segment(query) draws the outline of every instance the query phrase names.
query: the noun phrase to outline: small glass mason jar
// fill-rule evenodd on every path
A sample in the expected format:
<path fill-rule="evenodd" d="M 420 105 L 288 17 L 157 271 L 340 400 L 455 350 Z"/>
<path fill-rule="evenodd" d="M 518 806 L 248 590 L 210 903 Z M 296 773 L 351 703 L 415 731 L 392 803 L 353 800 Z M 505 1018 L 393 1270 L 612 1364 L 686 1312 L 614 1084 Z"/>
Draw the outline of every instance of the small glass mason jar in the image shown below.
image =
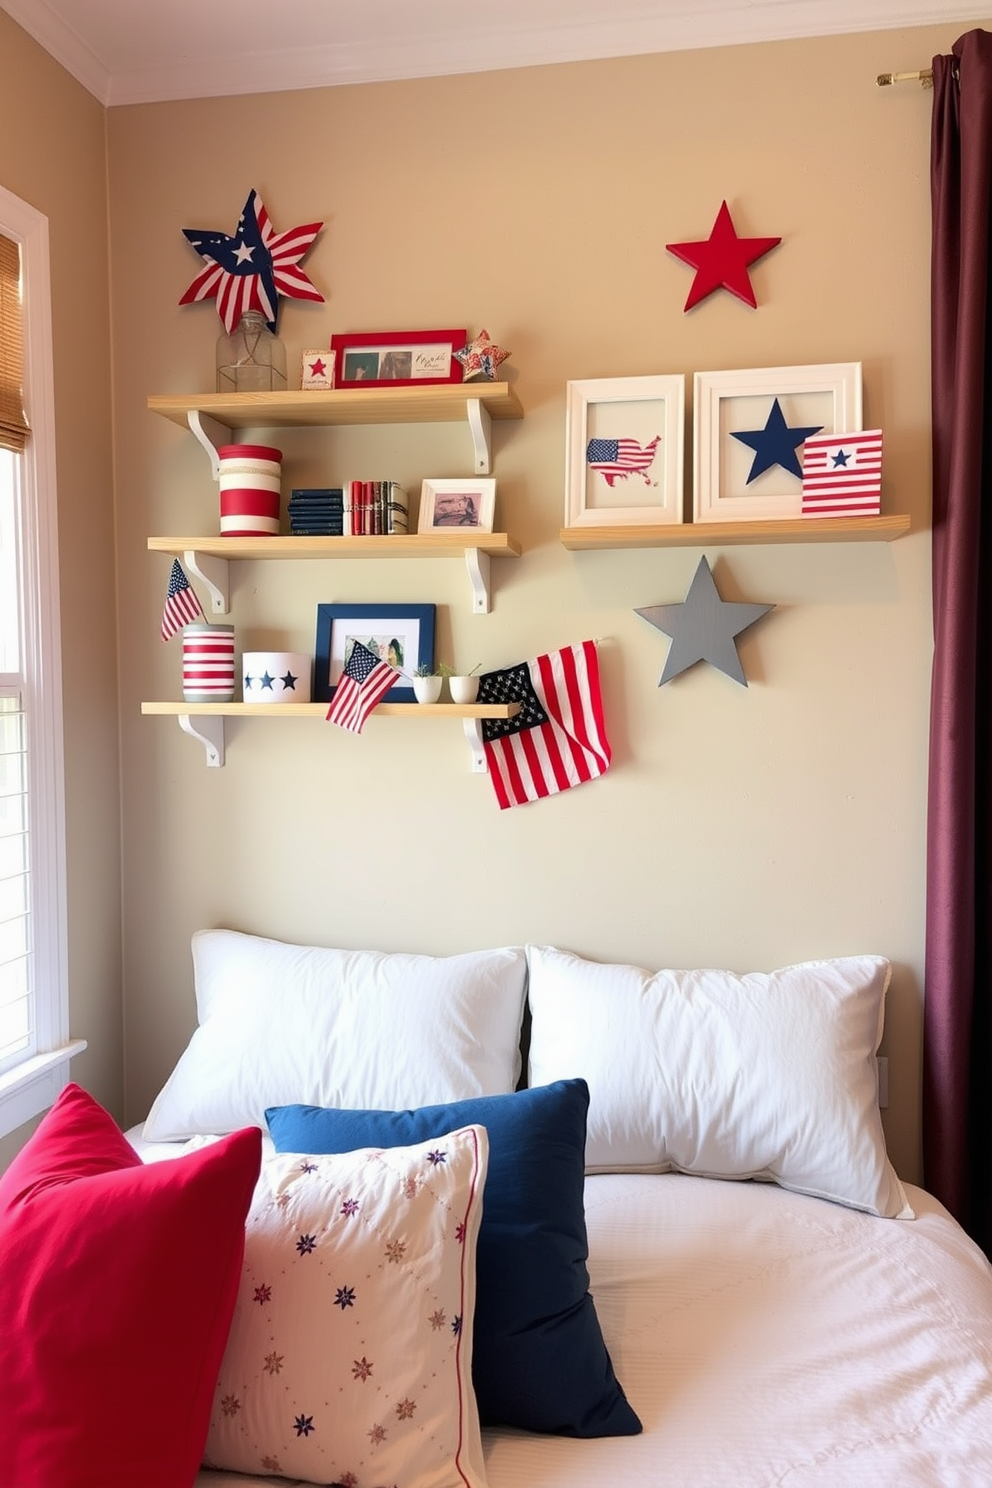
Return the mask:
<path fill-rule="evenodd" d="M 218 339 L 216 349 L 216 392 L 227 393 L 280 391 L 286 388 L 286 362 L 285 349 L 280 339 L 270 331 L 261 311 L 250 309 L 243 312 L 240 321 L 232 333 L 223 335 Z"/>

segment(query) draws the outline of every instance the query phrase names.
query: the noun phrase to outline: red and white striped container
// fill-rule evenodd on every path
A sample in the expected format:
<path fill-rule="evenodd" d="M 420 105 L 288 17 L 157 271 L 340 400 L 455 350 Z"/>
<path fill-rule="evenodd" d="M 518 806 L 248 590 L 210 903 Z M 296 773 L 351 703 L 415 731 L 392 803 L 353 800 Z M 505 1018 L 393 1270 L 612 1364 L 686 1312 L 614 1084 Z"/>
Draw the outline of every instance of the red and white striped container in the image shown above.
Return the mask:
<path fill-rule="evenodd" d="M 282 451 L 269 446 L 241 444 L 219 446 L 220 530 L 222 536 L 265 536 L 278 534 L 280 521 L 281 473 Z"/>
<path fill-rule="evenodd" d="M 183 699 L 189 702 L 224 702 L 233 700 L 235 689 L 235 641 L 233 625 L 211 625 L 204 622 L 186 625 L 183 630 Z"/>

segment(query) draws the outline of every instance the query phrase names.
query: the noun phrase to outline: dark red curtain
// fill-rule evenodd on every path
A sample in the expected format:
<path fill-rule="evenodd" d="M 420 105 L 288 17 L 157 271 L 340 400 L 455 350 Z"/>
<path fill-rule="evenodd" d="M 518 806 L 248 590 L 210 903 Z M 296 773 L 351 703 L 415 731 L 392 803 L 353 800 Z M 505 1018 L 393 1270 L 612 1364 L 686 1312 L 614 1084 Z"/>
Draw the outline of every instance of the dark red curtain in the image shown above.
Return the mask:
<path fill-rule="evenodd" d="M 925 1183 L 992 1255 L 992 970 L 990 959 L 992 817 L 988 779 L 992 764 L 992 512 L 992 339 L 989 250 L 992 197 L 992 34 L 977 29 L 960 38 L 949 57 L 935 57 L 931 149 L 932 241 L 933 608 L 935 645 L 931 704 L 924 1035 L 923 1132 Z"/>

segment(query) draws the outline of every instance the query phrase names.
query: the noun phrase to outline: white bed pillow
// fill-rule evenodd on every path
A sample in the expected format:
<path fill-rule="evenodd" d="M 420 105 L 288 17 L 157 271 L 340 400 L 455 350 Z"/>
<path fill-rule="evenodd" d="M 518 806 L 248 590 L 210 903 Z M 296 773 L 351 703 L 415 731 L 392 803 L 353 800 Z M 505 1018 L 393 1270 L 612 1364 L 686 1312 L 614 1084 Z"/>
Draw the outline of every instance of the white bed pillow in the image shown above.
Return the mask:
<path fill-rule="evenodd" d="M 272 1474 L 323 1484 L 403 1484 L 407 1488 L 486 1488 L 479 1422 L 471 1375 L 476 1253 L 488 1157 L 486 1129 L 474 1124 L 420 1145 L 331 1156 L 288 1154 L 270 1158 L 263 1167 L 246 1224 L 244 1265 L 231 1329 L 216 1388 L 204 1460 L 209 1466 L 250 1474 Z"/>
<path fill-rule="evenodd" d="M 882 957 L 862 956 L 805 963 L 767 973 L 736 974 L 718 969 L 649 971 L 633 966 L 594 963 L 554 947 L 528 947 L 531 1030 L 528 1083 L 536 1086 L 564 1078 L 584 1077 L 590 1088 L 586 1157 L 587 1171 L 682 1172 L 717 1178 L 762 1179 L 885 1217 L 913 1218 L 904 1190 L 887 1157 L 878 1104 L 876 1052 L 881 1035 L 890 964 Z"/>
<path fill-rule="evenodd" d="M 306 947 L 217 928 L 197 932 L 191 940 L 199 1026 L 151 1109 L 142 1134 L 149 1141 L 181 1140 L 203 1133 L 221 1134 L 252 1125 L 264 1128 L 267 1107 L 295 1104 L 360 1108 L 403 1109 L 513 1091 L 520 1071 L 520 1032 L 525 991 L 526 957 L 523 948 L 510 947 L 442 957 Z"/>

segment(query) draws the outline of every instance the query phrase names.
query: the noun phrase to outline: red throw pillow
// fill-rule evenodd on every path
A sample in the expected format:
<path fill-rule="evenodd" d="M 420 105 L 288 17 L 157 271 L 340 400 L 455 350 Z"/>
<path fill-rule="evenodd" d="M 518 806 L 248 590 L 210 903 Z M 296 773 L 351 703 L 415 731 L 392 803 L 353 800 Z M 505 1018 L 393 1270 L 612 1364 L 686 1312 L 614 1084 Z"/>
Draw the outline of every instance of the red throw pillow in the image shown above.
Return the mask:
<path fill-rule="evenodd" d="M 187 1488 L 196 1478 L 208 1429 L 212 1398 L 232 1318 L 244 1251 L 245 1221 L 260 1167 L 262 1134 L 254 1127 L 172 1160 L 143 1165 L 109 1114 L 80 1087 L 69 1084 L 0 1180 L 0 1484 L 14 1488 Z"/>

